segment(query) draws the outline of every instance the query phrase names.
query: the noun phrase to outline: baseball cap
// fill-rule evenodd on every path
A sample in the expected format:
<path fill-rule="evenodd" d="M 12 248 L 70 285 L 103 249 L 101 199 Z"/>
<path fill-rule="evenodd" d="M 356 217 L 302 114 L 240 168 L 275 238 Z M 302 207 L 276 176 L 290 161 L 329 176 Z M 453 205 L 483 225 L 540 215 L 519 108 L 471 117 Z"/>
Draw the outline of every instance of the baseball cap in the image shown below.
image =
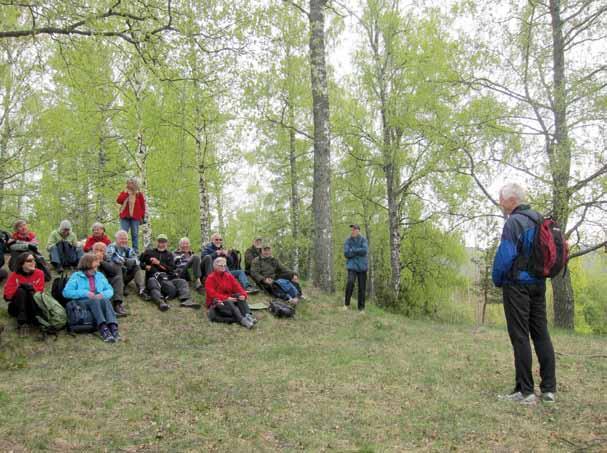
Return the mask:
<path fill-rule="evenodd" d="M 357 224 L 352 224 L 348 226 L 351 228 L 352 228 L 360 230 L 360 226 Z"/>
<path fill-rule="evenodd" d="M 156 239 L 158 241 L 167 241 L 168 243 L 168 239 L 167 235 L 163 234 L 159 234 Z"/>

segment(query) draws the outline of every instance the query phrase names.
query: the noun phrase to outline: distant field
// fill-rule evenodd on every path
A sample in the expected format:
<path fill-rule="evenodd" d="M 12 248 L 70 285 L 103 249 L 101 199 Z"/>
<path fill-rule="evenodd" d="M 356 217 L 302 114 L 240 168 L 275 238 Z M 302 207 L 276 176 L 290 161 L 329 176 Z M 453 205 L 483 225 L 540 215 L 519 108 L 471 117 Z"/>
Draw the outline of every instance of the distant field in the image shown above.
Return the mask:
<path fill-rule="evenodd" d="M 341 311 L 340 297 L 321 297 L 311 292 L 294 320 L 278 320 L 263 312 L 256 330 L 208 323 L 204 312 L 175 308 L 165 313 L 135 298 L 128 299 L 131 315 L 122 324 L 124 342 L 108 346 L 91 334 L 73 338 L 64 334 L 43 344 L 33 338 L 17 338 L 2 302 L 0 323 L 7 326 L 0 349 L 0 451 L 224 451 L 228 452 L 277 451 L 597 451 L 607 451 L 607 338 L 553 332 L 559 383 L 558 402 L 553 406 L 526 407 L 496 401 L 496 394 L 510 390 L 513 384 L 512 354 L 505 329 L 414 321 L 372 308 L 364 315 Z"/>

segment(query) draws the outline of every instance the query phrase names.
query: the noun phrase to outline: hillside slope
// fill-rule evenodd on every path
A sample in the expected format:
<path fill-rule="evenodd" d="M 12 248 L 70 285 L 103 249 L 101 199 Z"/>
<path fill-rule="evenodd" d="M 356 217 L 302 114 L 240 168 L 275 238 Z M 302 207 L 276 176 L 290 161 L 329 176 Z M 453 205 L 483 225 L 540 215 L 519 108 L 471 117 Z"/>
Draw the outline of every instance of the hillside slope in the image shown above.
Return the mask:
<path fill-rule="evenodd" d="M 518 451 L 571 451 L 579 448 L 598 451 L 607 447 L 607 338 L 554 333 L 553 338 L 557 352 L 558 402 L 553 406 L 526 407 L 496 401 L 496 394 L 510 390 L 513 384 L 512 353 L 505 330 L 448 325 L 406 319 L 371 308 L 365 315 L 342 311 L 338 296 L 331 299 L 311 293 L 294 320 L 278 320 L 263 312 L 256 330 L 208 323 L 204 311 L 174 308 L 165 314 L 136 298 L 129 298 L 130 316 L 121 324 L 125 340 L 115 345 L 104 344 L 94 335 L 67 336 L 42 343 L 33 338 L 17 338 L 5 309 L 0 310 L 0 323 L 7 326 L 0 349 L 0 451 L 326 451 L 409 451 L 413 450 Z"/>

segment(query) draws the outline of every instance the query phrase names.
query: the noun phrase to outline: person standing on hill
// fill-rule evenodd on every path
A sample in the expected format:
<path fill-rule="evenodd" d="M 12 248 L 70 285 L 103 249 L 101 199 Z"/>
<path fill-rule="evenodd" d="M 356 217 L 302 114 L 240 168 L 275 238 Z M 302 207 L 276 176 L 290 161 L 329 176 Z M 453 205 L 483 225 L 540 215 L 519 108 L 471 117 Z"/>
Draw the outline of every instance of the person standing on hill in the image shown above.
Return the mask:
<path fill-rule="evenodd" d="M 541 379 L 540 388 L 542 401 L 546 403 L 554 403 L 556 389 L 555 356 L 547 324 L 545 290 L 545 279 L 532 276 L 521 263 L 528 262 L 531 253 L 534 236 L 542 216 L 525 203 L 526 193 L 523 187 L 515 183 L 508 183 L 499 191 L 499 205 L 507 218 L 493 264 L 492 277 L 495 286 L 502 288 L 504 309 L 508 331 L 513 348 L 515 369 L 515 386 L 512 393 L 497 397 L 502 400 L 515 401 L 524 404 L 536 404 L 538 399 L 534 392 L 534 383 L 532 375 L 532 353 L 529 339 L 531 335 L 539 362 Z"/>
<path fill-rule="evenodd" d="M 138 182 L 136 178 L 128 178 L 126 185 L 126 190 L 121 192 L 118 196 L 116 202 L 121 205 L 120 212 L 120 225 L 121 229 L 128 232 L 130 228 L 132 240 L 132 247 L 137 255 L 139 250 L 138 243 L 138 235 L 139 227 L 144 221 L 146 213 L 146 203 L 144 195 L 140 190 Z"/>
<path fill-rule="evenodd" d="M 364 312 L 365 306 L 365 302 L 366 282 L 368 266 L 368 242 L 366 238 L 360 234 L 360 226 L 357 224 L 350 225 L 351 231 L 351 235 L 346 240 L 344 244 L 344 255 L 347 260 L 346 265 L 348 276 L 345 291 L 345 297 L 344 310 L 349 309 L 351 297 L 353 293 L 355 281 L 358 281 L 358 309 L 360 313 Z"/>

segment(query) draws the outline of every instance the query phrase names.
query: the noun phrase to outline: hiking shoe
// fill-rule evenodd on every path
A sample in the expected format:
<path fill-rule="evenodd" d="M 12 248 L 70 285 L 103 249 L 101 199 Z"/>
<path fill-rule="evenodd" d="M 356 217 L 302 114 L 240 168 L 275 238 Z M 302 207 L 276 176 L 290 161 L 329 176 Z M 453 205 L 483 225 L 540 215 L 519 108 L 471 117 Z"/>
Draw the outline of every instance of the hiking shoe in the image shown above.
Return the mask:
<path fill-rule="evenodd" d="M 555 403 L 556 400 L 555 395 L 553 392 L 544 392 L 543 394 L 542 392 L 540 398 L 543 403 L 552 404 L 550 403 Z"/>
<path fill-rule="evenodd" d="M 112 336 L 114 337 L 115 341 L 119 341 L 122 339 L 118 330 L 118 326 L 114 324 L 111 324 L 109 328 Z"/>
<path fill-rule="evenodd" d="M 519 402 L 523 400 L 524 398 L 523 394 L 519 391 L 517 391 L 510 394 L 502 395 L 498 395 L 497 399 L 501 401 L 510 401 Z"/>
<path fill-rule="evenodd" d="M 254 324 L 258 323 L 257 322 L 257 319 L 250 313 L 248 313 L 244 316 L 247 318 Z"/>
<path fill-rule="evenodd" d="M 20 324 L 17 328 L 17 335 L 20 337 L 24 337 L 29 335 L 29 327 L 28 325 L 24 323 L 25 324 Z"/>
<path fill-rule="evenodd" d="M 180 306 L 186 308 L 190 308 L 199 309 L 201 308 L 201 304 L 195 302 L 190 299 L 185 299 L 180 302 Z"/>
<path fill-rule="evenodd" d="M 350 307 L 349 305 L 343 305 L 342 310 L 345 311 L 349 311 Z"/>
<path fill-rule="evenodd" d="M 149 295 L 145 289 L 141 289 L 138 294 L 141 299 L 145 301 L 150 301 L 151 299 L 150 295 Z"/>
<path fill-rule="evenodd" d="M 293 305 L 297 305 L 299 303 L 299 299 L 296 297 L 292 297 L 294 298 L 290 298 L 287 302 Z"/>
<path fill-rule="evenodd" d="M 126 317 L 128 314 L 123 305 L 123 303 L 116 303 L 114 306 L 114 310 L 117 317 Z"/>
<path fill-rule="evenodd" d="M 242 317 L 241 321 L 240 319 L 240 324 L 246 328 L 248 329 L 252 329 L 254 327 L 254 323 L 248 318 L 246 317 Z"/>
<path fill-rule="evenodd" d="M 169 310 L 170 306 L 170 305 L 163 301 L 161 302 L 160 302 L 158 306 L 159 310 L 164 312 L 165 311 Z"/>
<path fill-rule="evenodd" d="M 100 330 L 100 335 L 103 341 L 107 343 L 113 343 L 116 341 L 114 337 L 111 333 L 109 329 L 107 327 L 105 328 Z"/>
<path fill-rule="evenodd" d="M 537 396 L 533 393 L 531 393 L 523 398 L 523 399 L 519 401 L 520 404 L 525 405 L 533 405 L 537 404 L 539 400 Z"/>

